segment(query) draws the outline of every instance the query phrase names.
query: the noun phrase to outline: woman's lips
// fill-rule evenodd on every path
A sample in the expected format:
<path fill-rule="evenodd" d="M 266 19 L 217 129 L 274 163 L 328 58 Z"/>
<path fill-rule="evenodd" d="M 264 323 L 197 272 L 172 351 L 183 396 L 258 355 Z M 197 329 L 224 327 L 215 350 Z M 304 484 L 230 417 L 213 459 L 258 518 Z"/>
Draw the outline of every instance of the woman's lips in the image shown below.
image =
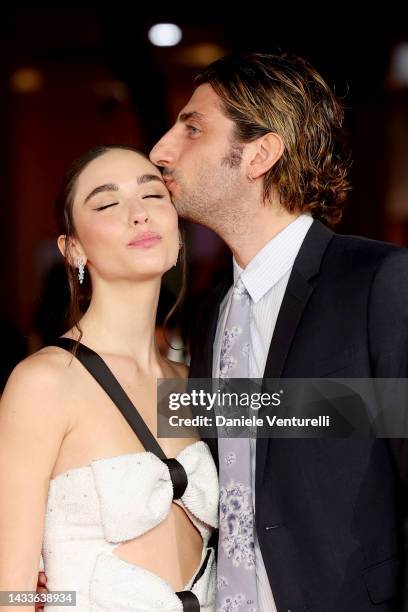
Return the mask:
<path fill-rule="evenodd" d="M 134 248 L 146 248 L 151 247 L 157 244 L 161 241 L 161 236 L 157 234 L 151 233 L 145 233 L 134 239 L 128 244 L 129 247 Z"/>

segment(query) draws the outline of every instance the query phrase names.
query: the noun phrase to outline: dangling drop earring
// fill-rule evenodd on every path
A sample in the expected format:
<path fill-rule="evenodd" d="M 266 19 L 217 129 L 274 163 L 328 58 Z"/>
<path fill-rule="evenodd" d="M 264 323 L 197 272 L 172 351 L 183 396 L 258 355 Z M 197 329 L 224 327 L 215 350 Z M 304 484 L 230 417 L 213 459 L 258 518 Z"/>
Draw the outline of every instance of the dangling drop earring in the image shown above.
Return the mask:
<path fill-rule="evenodd" d="M 79 284 L 83 284 L 84 278 L 85 269 L 84 262 L 82 258 L 77 258 L 76 262 L 76 266 L 78 271 L 78 276 Z"/>

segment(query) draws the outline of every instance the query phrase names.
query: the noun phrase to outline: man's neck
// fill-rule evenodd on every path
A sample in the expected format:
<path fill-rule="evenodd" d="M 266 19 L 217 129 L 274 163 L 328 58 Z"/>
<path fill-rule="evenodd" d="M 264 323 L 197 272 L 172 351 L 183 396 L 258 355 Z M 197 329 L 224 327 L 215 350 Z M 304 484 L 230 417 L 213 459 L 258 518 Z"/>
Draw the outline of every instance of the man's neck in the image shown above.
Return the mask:
<path fill-rule="evenodd" d="M 236 261 L 241 268 L 245 268 L 250 262 L 261 250 L 270 241 L 283 230 L 300 216 L 300 212 L 292 213 L 281 208 L 277 211 L 265 206 L 257 210 L 255 214 L 250 216 L 237 228 L 227 236 L 223 237 L 230 248 Z"/>

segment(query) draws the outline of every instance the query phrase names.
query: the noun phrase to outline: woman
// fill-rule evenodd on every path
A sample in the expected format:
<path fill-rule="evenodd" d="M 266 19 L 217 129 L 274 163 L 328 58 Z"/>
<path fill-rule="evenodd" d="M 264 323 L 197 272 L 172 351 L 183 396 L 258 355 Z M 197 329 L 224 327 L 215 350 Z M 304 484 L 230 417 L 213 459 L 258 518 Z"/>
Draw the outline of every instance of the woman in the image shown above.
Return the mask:
<path fill-rule="evenodd" d="M 162 358 L 155 344 L 155 319 L 162 275 L 176 263 L 180 247 L 177 215 L 158 170 L 139 153 L 128 147 L 98 147 L 80 158 L 68 171 L 57 198 L 57 216 L 61 233 L 57 244 L 67 261 L 74 304 L 74 326 L 52 346 L 45 347 L 18 365 L 9 379 L 0 407 L 0 539 L 0 590 L 36 590 L 39 556 L 43 554 L 48 590 L 76 590 L 76 610 L 207 610 L 214 610 L 215 569 L 213 549 L 207 544 L 212 530 L 217 524 L 218 488 L 216 469 L 206 444 L 193 438 L 156 440 L 150 432 L 156 432 L 156 378 L 187 376 L 185 367 Z M 131 418 L 138 412 L 149 430 L 139 423 L 134 430 L 124 417 L 120 399 L 130 405 Z M 83 306 L 88 290 L 90 301 L 84 315 Z M 166 457 L 178 459 L 166 463 Z"/>

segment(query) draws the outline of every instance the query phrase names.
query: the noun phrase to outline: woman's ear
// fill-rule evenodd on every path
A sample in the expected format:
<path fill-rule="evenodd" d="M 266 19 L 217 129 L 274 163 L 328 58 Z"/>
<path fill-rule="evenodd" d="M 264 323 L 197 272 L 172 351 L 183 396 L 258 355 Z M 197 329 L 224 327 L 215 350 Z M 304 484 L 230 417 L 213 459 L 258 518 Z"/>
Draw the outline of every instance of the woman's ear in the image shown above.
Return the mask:
<path fill-rule="evenodd" d="M 59 250 L 65 259 L 66 253 L 66 235 L 60 235 L 57 240 L 57 245 Z"/>
<path fill-rule="evenodd" d="M 87 264 L 87 259 L 80 245 L 72 238 L 68 237 L 65 235 L 61 235 L 58 237 L 57 244 L 59 249 L 63 256 L 67 259 L 69 264 L 76 267 L 78 259 L 82 260 L 83 265 Z"/>
<path fill-rule="evenodd" d="M 284 151 L 284 143 L 282 137 L 278 134 L 273 132 L 269 132 L 252 143 L 255 147 L 253 156 L 249 163 L 248 178 L 251 182 L 267 173 L 277 162 L 281 157 Z"/>

